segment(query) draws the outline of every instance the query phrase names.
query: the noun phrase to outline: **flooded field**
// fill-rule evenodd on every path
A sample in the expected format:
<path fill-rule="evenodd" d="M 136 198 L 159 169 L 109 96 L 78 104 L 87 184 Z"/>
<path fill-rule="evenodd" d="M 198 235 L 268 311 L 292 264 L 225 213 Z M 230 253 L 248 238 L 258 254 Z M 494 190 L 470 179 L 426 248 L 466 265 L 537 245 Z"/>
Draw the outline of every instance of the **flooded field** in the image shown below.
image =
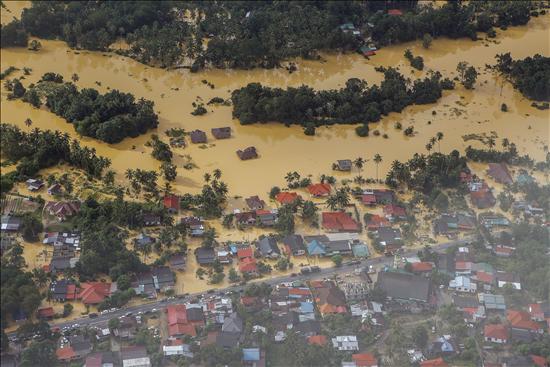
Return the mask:
<path fill-rule="evenodd" d="M 325 55 L 322 62 L 296 60 L 299 71 L 289 74 L 285 69 L 244 71 L 226 70 L 211 70 L 193 74 L 185 70 L 165 70 L 148 67 L 130 59 L 113 54 L 71 50 L 61 41 L 42 41 L 43 49 L 37 53 L 21 49 L 2 49 L 1 70 L 11 66 L 32 68 L 32 74 L 22 82 L 26 85 L 36 82 L 43 73 L 51 71 L 62 74 L 69 81 L 73 72 L 79 75 L 78 87 L 94 87 L 102 92 L 115 88 L 154 101 L 161 120 L 158 131 L 150 131 L 164 137 L 164 131 L 176 127 L 192 130 L 199 129 L 206 130 L 209 138 L 207 146 L 192 145 L 175 151 L 179 175 L 173 186 L 178 193 L 197 192 L 201 187 L 203 174 L 216 168 L 221 169 L 231 195 L 246 196 L 256 194 L 265 197 L 273 185 L 285 186 L 285 172 L 298 171 L 302 176 L 310 175 L 315 182 L 321 174 L 332 174 L 331 165 L 337 159 L 362 157 L 371 159 L 376 152 L 384 157 L 379 169 L 382 178 L 393 160 L 405 160 L 416 152 L 425 152 L 425 144 L 439 131 L 445 133 L 440 150 L 462 149 L 477 142 L 463 142 L 463 134 L 495 131 L 499 138 L 506 137 L 517 144 L 520 151 L 540 160 L 544 158 L 549 134 L 549 112 L 537 110 L 507 83 L 503 83 L 484 69 L 485 64 L 493 63 L 495 54 L 510 51 L 514 58 L 522 58 L 538 53 L 548 56 L 550 15 L 532 19 L 528 26 L 499 31 L 496 39 L 488 41 L 452 40 L 442 39 L 434 41 L 430 50 L 423 49 L 419 42 L 385 48 L 369 61 L 357 54 L 341 55 Z M 196 117 L 191 115 L 193 101 L 206 102 L 216 96 L 228 99 L 230 91 L 252 82 L 282 87 L 306 84 L 318 89 L 340 88 L 348 78 L 362 78 L 371 83 L 378 83 L 383 75 L 373 69 L 380 65 L 397 67 L 410 78 L 421 77 L 428 69 L 439 70 L 444 76 L 455 77 L 456 62 L 465 60 L 478 68 L 480 74 L 475 90 L 467 91 L 462 86 L 445 93 L 437 104 L 407 107 L 401 114 L 393 113 L 370 128 L 387 134 L 389 139 L 373 136 L 362 138 L 356 136 L 352 124 L 319 128 L 316 136 L 306 137 L 298 126 L 288 127 L 276 123 L 242 126 L 231 117 L 231 106 L 208 106 L 208 114 Z M 111 160 L 120 181 L 126 168 L 158 169 L 159 163 L 151 157 L 144 143 L 149 139 L 148 135 L 111 145 L 86 138 L 80 140 Z M 77 137 L 72 126 L 44 109 L 37 109 L 20 101 L 7 101 L 7 91 L 2 91 L 1 121 L 15 124 L 25 130 L 36 128 L 61 130 Z M 404 60 L 403 53 L 408 48 L 425 59 L 425 72 L 413 71 Z M 238 159 L 235 151 L 251 145 L 259 149 L 260 159 L 244 162 Z M 231 126 L 233 135 L 231 139 L 215 141 L 209 132 L 212 127 Z M 406 137 L 392 126 L 398 121 L 405 126 L 413 125 L 418 133 L 413 137 Z M 184 155 L 190 155 L 199 168 L 183 170 Z M 365 165 L 363 176 L 375 177 L 375 166 L 371 161 Z M 502 102 L 508 105 L 509 112 L 500 112 Z M 342 178 L 355 176 L 356 172 L 336 175 Z M 29 128 L 24 125 L 26 117 L 34 122 Z M 204 84 L 203 79 L 213 84 L 214 89 Z"/>

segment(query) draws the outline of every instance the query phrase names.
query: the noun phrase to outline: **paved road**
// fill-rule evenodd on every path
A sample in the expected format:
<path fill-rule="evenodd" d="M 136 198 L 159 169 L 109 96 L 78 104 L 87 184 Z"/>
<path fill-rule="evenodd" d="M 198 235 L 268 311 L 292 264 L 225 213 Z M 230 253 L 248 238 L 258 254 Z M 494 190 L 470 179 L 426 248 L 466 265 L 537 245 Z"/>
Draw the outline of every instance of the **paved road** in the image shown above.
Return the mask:
<path fill-rule="evenodd" d="M 65 322 L 49 324 L 53 327 L 60 327 L 58 328 L 70 327 L 76 324 L 80 327 L 85 326 L 102 326 L 107 324 L 110 319 L 126 315 L 131 312 L 132 314 L 151 312 L 155 312 L 169 304 L 181 303 L 186 301 L 203 295 L 207 295 L 207 292 L 197 292 L 185 296 L 181 295 L 177 295 L 173 300 L 162 299 L 134 306 L 125 307 L 112 312 L 106 313 L 95 318 L 84 317 Z M 360 265 L 344 265 L 340 267 L 322 268 L 319 272 L 303 275 L 299 274 L 297 277 L 285 276 L 275 277 L 259 280 L 262 282 L 272 285 L 299 280 L 307 280 L 311 279 L 322 278 L 340 273 L 348 273 L 358 267 L 388 265 L 392 264 L 393 257 L 380 256 L 362 261 Z M 473 237 L 466 237 L 462 239 L 431 246 L 432 250 L 439 252 L 443 252 L 448 248 L 457 245 L 465 244 L 473 240 Z M 229 286 L 231 287 L 216 289 L 214 294 L 219 294 L 232 291 L 237 292 L 242 290 L 247 286 Z M 416 255 L 418 250 L 403 251 L 402 257 Z M 15 335 L 16 331 L 8 334 L 10 336 Z"/>

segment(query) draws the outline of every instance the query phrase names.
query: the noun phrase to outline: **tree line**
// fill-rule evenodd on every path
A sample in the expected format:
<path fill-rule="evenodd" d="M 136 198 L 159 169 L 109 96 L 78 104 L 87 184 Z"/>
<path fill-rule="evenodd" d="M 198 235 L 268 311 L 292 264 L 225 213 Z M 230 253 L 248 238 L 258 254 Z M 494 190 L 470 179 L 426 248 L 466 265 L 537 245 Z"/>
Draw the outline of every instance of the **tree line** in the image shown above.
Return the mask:
<path fill-rule="evenodd" d="M 342 123 L 366 123 L 379 121 L 383 115 L 387 115 L 391 112 L 400 112 L 407 106 L 413 104 L 427 104 L 436 102 L 442 96 L 442 89 L 454 89 L 454 83 L 447 78 L 443 79 L 439 72 L 432 73 L 424 79 L 418 79 L 411 83 L 394 68 L 384 69 L 384 79 L 380 85 L 368 86 L 366 81 L 354 78 L 347 81 L 345 87 L 337 90 L 316 91 L 308 86 L 290 87 L 286 89 L 266 87 L 258 83 L 250 83 L 245 87 L 232 91 L 233 117 L 238 118 L 241 124 L 249 124 L 259 122 L 277 121 L 287 124 L 299 124 L 306 127 Z"/>
<path fill-rule="evenodd" d="M 136 137 L 158 126 L 158 117 L 153 109 L 154 102 L 141 98 L 137 102 L 132 94 L 114 90 L 102 95 L 96 90 L 91 88 L 85 88 L 79 91 L 73 83 L 69 82 L 63 83 L 63 77 L 53 73 L 46 73 L 36 85 L 31 85 L 24 93 L 23 100 L 32 104 L 38 108 L 41 104 L 41 97 L 45 97 L 47 106 L 51 112 L 63 118 L 74 125 L 76 131 L 81 135 L 93 137 L 108 143 L 117 143 L 128 137 Z"/>
<path fill-rule="evenodd" d="M 405 184 L 408 188 L 426 193 L 429 193 L 438 188 L 451 188 L 460 185 L 460 173 L 468 170 L 466 157 L 460 155 L 457 150 L 453 150 L 450 154 L 434 153 L 426 155 L 416 153 L 413 157 L 406 162 L 393 161 L 385 181 L 388 186 L 395 188 Z"/>
<path fill-rule="evenodd" d="M 451 2 L 439 8 L 417 6 L 416 1 L 408 1 L 379 4 L 371 2 L 339 1 L 306 2 L 292 1 L 264 2 L 194 2 L 174 3 L 167 1 L 88 2 L 84 1 L 66 2 L 33 2 L 31 7 L 23 11 L 20 21 L 15 20 L 2 27 L 2 47 L 27 46 L 28 34 L 42 38 L 58 38 L 67 42 L 69 46 L 93 50 L 106 50 L 118 39 L 122 37 L 130 47 L 119 52 L 146 64 L 167 67 L 189 64 L 193 72 L 210 65 L 220 68 L 240 68 L 247 69 L 255 67 L 271 68 L 279 66 L 281 61 L 294 57 L 313 59 L 319 58 L 318 52 L 324 50 L 357 50 L 364 42 L 365 36 L 370 36 L 373 42 L 379 46 L 444 36 L 452 38 L 468 37 L 476 40 L 478 32 L 485 32 L 494 37 L 494 28 L 527 24 L 534 8 L 530 1 L 472 2 Z M 363 35 L 357 36 L 338 27 L 351 22 Z M 404 9 L 402 17 L 387 14 L 388 7 Z M 207 46 L 201 41 L 205 38 L 209 39 Z"/>
<path fill-rule="evenodd" d="M 496 55 L 497 62 L 494 68 L 510 82 L 517 89 L 526 97 L 533 100 L 546 101 L 550 101 L 550 57 L 546 57 L 539 54 L 523 59 L 514 60 L 509 53 Z"/>
<path fill-rule="evenodd" d="M 62 162 L 83 170 L 89 175 L 95 177 L 101 177 L 102 173 L 111 163 L 109 159 L 96 155 L 95 149 L 81 146 L 76 139 L 71 141 L 69 135 L 57 131 L 53 132 L 49 130 L 43 131 L 35 128 L 29 133 L 21 131 L 17 126 L 2 123 L 0 127 L 0 138 L 2 155 L 11 162 L 17 163 L 16 170 L 2 176 L 2 192 L 9 191 L 14 182 L 21 181 L 34 177 L 41 169 L 54 166 Z"/>

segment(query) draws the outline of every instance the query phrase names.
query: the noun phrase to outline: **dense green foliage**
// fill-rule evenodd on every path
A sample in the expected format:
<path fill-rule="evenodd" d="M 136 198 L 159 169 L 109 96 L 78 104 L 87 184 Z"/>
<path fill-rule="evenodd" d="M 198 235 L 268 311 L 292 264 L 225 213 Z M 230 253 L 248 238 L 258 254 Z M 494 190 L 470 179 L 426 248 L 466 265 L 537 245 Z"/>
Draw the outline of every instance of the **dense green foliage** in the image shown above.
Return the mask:
<path fill-rule="evenodd" d="M 497 62 L 495 66 L 499 73 L 503 74 L 522 94 L 528 98 L 535 100 L 550 101 L 550 57 L 545 57 L 538 54 L 532 57 L 528 57 L 522 60 L 512 60 L 510 53 L 502 54 L 496 56 Z"/>
<path fill-rule="evenodd" d="M 62 84 L 62 77 L 51 81 L 51 73 L 46 73 L 38 84 L 28 91 L 34 90 L 40 95 L 46 95 L 46 105 L 51 111 L 74 125 L 76 131 L 81 135 L 93 137 L 108 143 L 117 143 L 128 137 L 136 137 L 158 126 L 158 117 L 153 109 L 154 102 L 141 98 L 136 102 L 133 95 L 114 90 L 102 95 L 95 89 L 86 88 L 79 91 L 73 83 L 68 82 Z"/>
<path fill-rule="evenodd" d="M 58 365 L 58 361 L 57 357 L 55 353 L 56 349 L 56 345 L 54 341 L 48 340 L 41 341 L 36 341 L 31 343 L 29 347 L 24 350 L 21 356 L 20 367 L 33 367 L 38 366 L 49 367 L 53 367 Z"/>
<path fill-rule="evenodd" d="M 0 26 L 1 33 L 0 38 L 0 48 L 9 47 L 27 47 L 28 37 L 27 32 L 23 28 L 22 22 L 15 20 L 7 24 Z"/>
<path fill-rule="evenodd" d="M 396 187 L 403 184 L 408 186 L 411 189 L 421 191 L 425 193 L 430 193 L 436 188 L 448 188 L 457 186 L 460 181 L 460 172 L 467 170 L 466 157 L 461 157 L 458 151 L 454 150 L 449 154 L 434 153 L 427 156 L 416 154 L 411 159 L 404 163 L 397 161 L 393 162 L 386 178 L 386 184 L 392 187 Z"/>
<path fill-rule="evenodd" d="M 502 162 L 517 165 L 527 166 L 529 167 L 533 166 L 534 162 L 528 155 L 520 156 L 518 152 L 514 143 L 511 143 L 505 150 L 501 151 L 490 149 L 479 149 L 468 146 L 465 151 L 467 158 L 473 161 L 478 162 Z"/>
<path fill-rule="evenodd" d="M 486 32 L 492 30 L 492 26 L 506 27 L 527 24 L 530 18 L 531 5 L 530 1 L 504 1 L 470 2 L 468 4 L 452 1 L 438 8 L 424 7 L 415 12 L 408 12 L 401 16 L 388 16 L 379 12 L 368 20 L 374 25 L 372 31 L 372 38 L 381 45 L 387 45 L 421 39 L 427 34 L 434 38 L 443 36 L 451 38 L 468 37 L 476 41 L 477 37 L 476 32 Z"/>
<path fill-rule="evenodd" d="M 187 63 L 193 71 L 209 65 L 222 68 L 276 67 L 284 60 L 293 57 L 318 58 L 318 50 L 357 50 L 363 43 L 363 37 L 342 30 L 339 26 L 351 22 L 363 36 L 369 36 L 379 46 L 421 39 L 444 36 L 452 38 L 467 37 L 475 39 L 477 31 L 493 34 L 495 26 L 525 25 L 530 20 L 531 2 L 524 1 L 474 2 L 467 3 L 453 2 L 438 8 L 419 6 L 413 1 L 385 3 L 373 2 L 339 1 L 306 2 L 294 1 L 260 2 L 227 2 L 111 1 L 92 2 L 84 1 L 66 2 L 33 2 L 32 7 L 23 11 L 21 19 L 2 27 L 2 46 L 26 46 L 27 34 L 43 38 L 58 38 L 67 42 L 69 46 L 95 50 L 105 50 L 119 38 L 124 39 L 130 48 L 118 51 L 142 62 L 167 67 Z M 402 16 L 387 15 L 388 6 L 406 10 Z M 209 38 L 208 45 L 202 43 L 203 38 Z"/>
<path fill-rule="evenodd" d="M 0 271 L 1 271 L 0 283 L 1 287 L 1 311 L 0 313 L 2 330 L 5 327 L 8 316 L 12 316 L 15 312 L 22 311 L 29 317 L 34 313 L 40 304 L 43 297 L 33 279 L 32 273 L 24 271 L 25 261 L 23 257 L 23 249 L 18 243 L 2 256 Z"/>
<path fill-rule="evenodd" d="M 4 157 L 14 162 L 18 162 L 16 170 L 6 175 L 1 181 L 4 188 L 4 181 L 23 181 L 36 175 L 40 169 L 54 166 L 61 162 L 65 162 L 75 167 L 82 169 L 91 176 L 100 177 L 104 169 L 110 165 L 110 160 L 96 155 L 95 150 L 80 146 L 77 140 L 71 141 L 68 134 L 62 134 L 58 131 L 53 132 L 49 130 L 43 131 L 35 129 L 28 133 L 22 131 L 18 128 L 9 124 L 0 124 L 0 133 L 1 152 Z"/>
<path fill-rule="evenodd" d="M 76 227 L 82 231 L 82 248 L 80 260 L 77 264 L 76 269 L 82 278 L 93 278 L 100 274 L 109 274 L 114 281 L 122 274 L 134 273 L 145 269 L 145 267 L 134 252 L 129 251 L 126 247 L 124 241 L 127 236 L 120 227 L 138 228 L 143 225 L 143 213 L 153 211 L 162 216 L 162 209 L 146 204 L 142 204 L 120 200 L 110 201 L 99 203 L 92 199 L 88 199 L 83 203 L 80 211 L 74 220 Z"/>
<path fill-rule="evenodd" d="M 288 124 L 296 123 L 306 126 L 309 122 L 318 125 L 341 123 L 365 123 L 379 121 L 382 115 L 386 115 L 392 112 L 400 112 L 407 106 L 413 104 L 426 104 L 435 102 L 442 96 L 442 89 L 452 87 L 452 82 L 446 79 L 442 80 L 440 72 L 431 73 L 429 77 L 415 80 L 410 87 L 404 77 L 396 69 L 390 68 L 384 71 L 384 79 L 380 85 L 368 86 L 365 80 L 353 79 L 348 80 L 345 87 L 337 90 L 316 91 L 306 86 L 295 88 L 290 87 L 285 90 L 278 88 L 265 87 L 258 83 L 251 83 L 244 87 L 232 92 L 233 110 L 233 116 L 239 119 L 242 125 L 258 122 L 278 121 Z"/>

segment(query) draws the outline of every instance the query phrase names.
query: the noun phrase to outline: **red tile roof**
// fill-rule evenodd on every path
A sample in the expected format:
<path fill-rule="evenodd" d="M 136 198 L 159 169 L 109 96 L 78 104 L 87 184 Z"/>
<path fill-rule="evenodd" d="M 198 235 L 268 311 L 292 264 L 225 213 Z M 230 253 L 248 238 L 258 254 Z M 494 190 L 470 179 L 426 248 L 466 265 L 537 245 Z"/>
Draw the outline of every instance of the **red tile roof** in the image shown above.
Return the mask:
<path fill-rule="evenodd" d="M 42 318 L 46 318 L 53 317 L 55 313 L 53 307 L 45 307 L 37 310 L 38 316 L 38 317 Z"/>
<path fill-rule="evenodd" d="M 168 209 L 170 209 L 179 210 L 180 200 L 180 198 L 178 196 L 174 195 L 166 195 L 163 200 L 164 207 Z"/>
<path fill-rule="evenodd" d="M 467 261 L 457 261 L 455 264 L 455 269 L 458 270 L 471 270 L 472 266 L 472 263 Z"/>
<path fill-rule="evenodd" d="M 351 216 L 344 212 L 322 212 L 322 224 L 323 228 L 330 230 L 349 231 L 359 231 L 359 225 Z"/>
<path fill-rule="evenodd" d="M 373 215 L 369 220 L 367 224 L 367 228 L 370 230 L 375 230 L 381 227 L 386 227 L 390 226 L 390 222 L 384 217 L 377 215 Z"/>
<path fill-rule="evenodd" d="M 289 295 L 297 295 L 306 296 L 311 295 L 311 290 L 310 292 L 309 288 L 289 288 Z"/>
<path fill-rule="evenodd" d="M 254 253 L 252 248 L 251 247 L 248 247 L 244 248 L 239 248 L 237 251 L 237 256 L 239 259 L 240 260 L 244 258 L 251 257 L 253 257 Z"/>
<path fill-rule="evenodd" d="M 404 13 L 401 10 L 397 9 L 389 9 L 388 11 L 388 15 L 396 16 L 400 16 Z"/>
<path fill-rule="evenodd" d="M 377 200 L 376 201 L 376 196 L 373 194 L 365 194 L 361 196 L 362 203 L 366 205 L 376 204 Z"/>
<path fill-rule="evenodd" d="M 242 296 L 240 299 L 241 303 L 245 306 L 250 306 L 255 304 L 257 300 L 257 297 L 247 296 Z"/>
<path fill-rule="evenodd" d="M 320 183 L 316 184 L 312 184 L 307 187 L 308 190 L 311 195 L 316 196 L 324 196 L 329 195 L 331 191 L 331 187 L 330 184 L 324 183 Z"/>
<path fill-rule="evenodd" d="M 288 204 L 292 203 L 299 198 L 301 198 L 301 196 L 294 192 L 279 192 L 281 193 L 277 194 L 275 198 L 279 203 L 284 204 Z"/>
<path fill-rule="evenodd" d="M 448 364 L 444 361 L 442 357 L 438 357 L 440 358 L 430 360 L 422 361 L 420 364 L 421 367 L 448 367 Z"/>
<path fill-rule="evenodd" d="M 536 321 L 531 320 L 529 312 L 513 310 L 509 310 L 507 313 L 507 318 L 509 322 L 513 328 L 524 329 L 536 331 L 542 328 Z"/>
<path fill-rule="evenodd" d="M 252 258 L 244 258 L 241 262 L 239 266 L 239 271 L 244 273 L 249 272 L 257 272 L 257 269 L 256 260 Z"/>
<path fill-rule="evenodd" d="M 68 346 L 70 347 L 59 348 L 56 350 L 56 354 L 57 358 L 61 361 L 68 361 L 73 359 L 77 356 L 76 355 L 72 347 Z"/>
<path fill-rule="evenodd" d="M 353 354 L 352 356 L 352 360 L 356 362 L 355 363 L 357 367 L 367 367 L 376 366 L 378 365 L 378 361 L 376 357 L 373 354 L 369 353 L 362 353 L 360 354 Z"/>
<path fill-rule="evenodd" d="M 494 281 L 494 277 L 492 274 L 484 272 L 485 271 L 477 271 L 476 276 L 477 280 L 483 283 L 490 284 L 492 284 Z"/>
<path fill-rule="evenodd" d="M 98 304 L 102 302 L 106 297 L 110 296 L 111 292 L 111 283 L 97 282 L 91 282 L 87 283 L 81 283 L 81 290 L 78 295 L 78 299 L 81 299 L 84 304 Z"/>
<path fill-rule="evenodd" d="M 308 343 L 313 345 L 313 344 L 322 346 L 326 345 L 327 341 L 327 337 L 324 335 L 314 335 L 307 338 Z"/>
<path fill-rule="evenodd" d="M 168 327 L 169 335 L 172 336 L 186 334 L 184 335 L 197 336 L 196 330 L 194 325 L 188 322 L 187 317 L 186 305 L 176 304 L 178 305 L 169 305 L 166 307 Z"/>
<path fill-rule="evenodd" d="M 406 216 L 406 212 L 404 208 L 402 207 L 391 204 L 389 204 L 384 206 L 383 211 L 385 215 L 404 217 Z"/>
<path fill-rule="evenodd" d="M 484 336 L 488 338 L 491 338 L 504 340 L 508 340 L 508 337 L 509 333 L 508 329 L 505 325 L 499 324 L 489 324 L 484 326 Z"/>
<path fill-rule="evenodd" d="M 428 262 L 414 262 L 416 263 L 411 263 L 411 267 L 413 272 L 428 272 L 432 271 L 433 266 L 432 263 Z"/>
<path fill-rule="evenodd" d="M 77 288 L 75 284 L 68 284 L 67 288 L 66 299 L 69 300 L 73 300 L 77 299 L 78 294 L 79 290 Z"/>
<path fill-rule="evenodd" d="M 534 365 L 541 367 L 545 367 L 549 365 L 546 358 L 545 358 L 541 356 L 534 355 L 530 355 L 530 357 Z"/>

